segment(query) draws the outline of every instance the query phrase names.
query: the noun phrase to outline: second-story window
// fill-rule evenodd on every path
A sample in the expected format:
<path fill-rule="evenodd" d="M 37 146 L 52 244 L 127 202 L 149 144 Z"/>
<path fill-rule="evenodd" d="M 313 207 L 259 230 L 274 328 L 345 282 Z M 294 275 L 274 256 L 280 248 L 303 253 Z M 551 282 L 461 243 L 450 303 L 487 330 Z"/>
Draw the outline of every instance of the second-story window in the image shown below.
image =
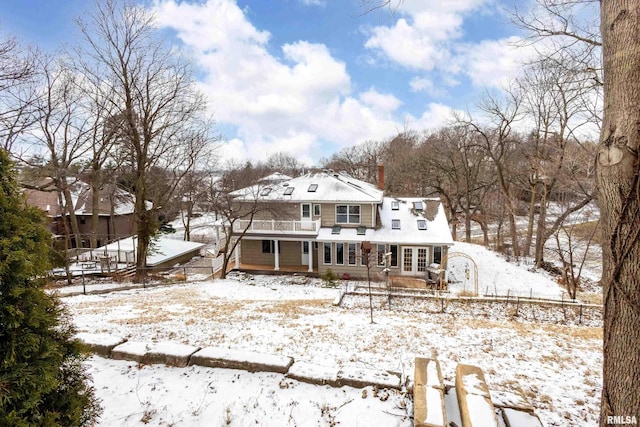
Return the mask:
<path fill-rule="evenodd" d="M 307 219 L 311 218 L 311 205 L 309 204 L 302 204 L 302 217 L 303 219 Z"/>
<path fill-rule="evenodd" d="M 360 224 L 360 205 L 336 205 L 336 223 L 343 224 Z"/>

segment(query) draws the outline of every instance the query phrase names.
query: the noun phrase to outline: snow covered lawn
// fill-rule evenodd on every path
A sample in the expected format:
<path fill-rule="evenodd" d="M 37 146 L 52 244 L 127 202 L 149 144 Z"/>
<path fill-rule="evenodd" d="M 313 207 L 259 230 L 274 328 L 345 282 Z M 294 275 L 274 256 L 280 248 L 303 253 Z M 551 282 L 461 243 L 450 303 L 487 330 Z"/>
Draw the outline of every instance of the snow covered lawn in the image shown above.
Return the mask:
<path fill-rule="evenodd" d="M 445 383 L 452 384 L 458 362 L 481 366 L 491 390 L 520 390 L 531 401 L 545 426 L 597 425 L 601 377 L 601 329 L 597 327 L 570 326 L 458 315 L 454 313 L 437 314 L 417 311 L 389 310 L 378 305 L 374 309 L 374 324 L 370 323 L 368 302 L 332 306 L 338 290 L 323 288 L 321 280 L 279 276 L 242 276 L 229 279 L 63 298 L 80 332 L 110 334 L 144 342 L 169 341 L 201 347 L 211 346 L 280 355 L 327 367 L 372 368 L 412 374 L 414 359 L 418 354 L 440 359 Z M 283 375 L 197 367 L 173 368 L 155 365 L 138 368 L 133 363 L 93 357 L 88 362 L 105 409 L 103 425 L 218 425 L 259 425 L 333 425 L 331 420 L 341 420 L 341 425 L 409 426 L 411 422 L 404 415 L 413 413 L 402 396 L 391 391 L 389 399 L 372 398 L 373 390 L 369 388 L 365 399 L 360 389 L 316 386 L 287 379 L 282 386 Z"/>

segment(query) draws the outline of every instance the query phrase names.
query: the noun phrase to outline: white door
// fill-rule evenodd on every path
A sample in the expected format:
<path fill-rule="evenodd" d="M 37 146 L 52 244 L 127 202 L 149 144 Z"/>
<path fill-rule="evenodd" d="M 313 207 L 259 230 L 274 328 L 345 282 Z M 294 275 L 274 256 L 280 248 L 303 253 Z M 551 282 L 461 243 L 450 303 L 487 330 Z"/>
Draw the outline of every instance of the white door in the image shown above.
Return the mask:
<path fill-rule="evenodd" d="M 309 258 L 310 246 L 308 241 L 305 241 L 301 242 L 301 264 L 304 265 L 309 265 Z"/>
<path fill-rule="evenodd" d="M 428 248 L 420 247 L 402 247 L 402 274 L 406 275 L 421 276 L 426 274 L 428 262 Z"/>
<path fill-rule="evenodd" d="M 303 203 L 305 204 L 301 204 L 301 229 L 304 230 L 311 230 L 313 229 L 311 211 L 311 204 L 309 204 Z"/>

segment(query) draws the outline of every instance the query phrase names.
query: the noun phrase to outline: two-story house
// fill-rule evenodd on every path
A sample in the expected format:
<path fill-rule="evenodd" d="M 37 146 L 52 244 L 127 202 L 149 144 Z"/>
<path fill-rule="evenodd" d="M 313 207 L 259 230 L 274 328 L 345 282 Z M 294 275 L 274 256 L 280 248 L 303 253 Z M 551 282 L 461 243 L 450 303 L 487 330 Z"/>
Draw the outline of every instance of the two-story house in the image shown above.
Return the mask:
<path fill-rule="evenodd" d="M 239 221 L 234 225 L 237 232 L 249 227 L 240 244 L 236 256 L 237 268 L 244 267 L 267 270 L 284 270 L 323 274 L 329 269 L 341 276 L 346 274 L 355 278 L 366 278 L 367 272 L 363 249 L 370 248 L 369 259 L 372 274 L 381 272 L 387 264 L 391 276 L 398 275 L 425 277 L 431 264 L 440 264 L 453 241 L 443 207 L 439 198 L 405 198 L 385 197 L 381 188 L 340 173 L 327 170 L 289 179 L 276 179 L 261 183 L 257 186 L 237 190 L 232 193 L 238 203 L 264 203 L 277 208 L 262 211 L 251 222 Z"/>
<path fill-rule="evenodd" d="M 74 211 L 77 218 L 81 241 L 72 245 L 79 247 L 88 247 L 91 234 L 91 224 L 93 212 L 98 211 L 97 245 L 100 246 L 114 240 L 134 234 L 136 229 L 134 214 L 135 197 L 130 193 L 118 187 L 114 184 L 106 184 L 102 190 L 97 206 L 93 205 L 93 196 L 90 184 L 80 180 L 70 184 L 70 191 L 73 202 Z M 42 209 L 50 219 L 50 231 L 55 235 L 64 235 L 65 221 L 69 224 L 69 216 L 60 205 L 57 191 L 43 191 L 31 189 L 25 189 L 26 200 L 29 205 Z M 44 187 L 49 180 L 39 184 Z"/>

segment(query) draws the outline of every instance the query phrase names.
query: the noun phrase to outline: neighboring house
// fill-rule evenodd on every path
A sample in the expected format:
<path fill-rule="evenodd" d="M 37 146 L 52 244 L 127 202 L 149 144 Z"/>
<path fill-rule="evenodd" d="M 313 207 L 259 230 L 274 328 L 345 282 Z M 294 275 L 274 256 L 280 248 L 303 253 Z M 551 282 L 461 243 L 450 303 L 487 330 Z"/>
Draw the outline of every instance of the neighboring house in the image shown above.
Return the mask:
<path fill-rule="evenodd" d="M 439 198 L 405 198 L 385 197 L 382 190 L 370 184 L 341 173 L 326 170 L 284 180 L 269 180 L 252 187 L 236 190 L 232 194 L 239 203 L 252 203 L 256 200 L 277 209 L 259 212 L 253 220 L 236 253 L 238 268 L 326 273 L 329 268 L 340 276 L 347 275 L 356 278 L 367 277 L 367 271 L 363 257 L 363 244 L 371 248 L 369 257 L 372 274 L 380 273 L 388 264 L 390 276 L 401 275 L 426 278 L 430 264 L 440 264 L 453 241 L 442 203 Z M 235 222 L 234 230 L 237 234 L 250 224 L 247 220 Z M 433 265 L 432 272 L 436 272 L 438 267 Z"/>
<path fill-rule="evenodd" d="M 134 234 L 136 229 L 134 216 L 135 196 L 112 184 L 106 185 L 101 189 L 100 198 L 98 206 L 94 207 L 92 201 L 92 191 L 90 185 L 82 181 L 78 181 L 70 186 L 74 209 L 78 222 L 81 240 L 77 246 L 82 247 L 90 247 L 91 221 L 93 210 L 98 209 L 99 223 L 97 231 L 97 245 L 100 246 L 117 239 Z M 42 209 L 51 220 L 50 231 L 55 235 L 64 235 L 64 224 L 63 217 L 68 217 L 68 214 L 63 215 L 63 209 L 59 204 L 57 191 L 42 191 L 30 189 L 25 189 L 26 200 L 29 205 Z"/>

